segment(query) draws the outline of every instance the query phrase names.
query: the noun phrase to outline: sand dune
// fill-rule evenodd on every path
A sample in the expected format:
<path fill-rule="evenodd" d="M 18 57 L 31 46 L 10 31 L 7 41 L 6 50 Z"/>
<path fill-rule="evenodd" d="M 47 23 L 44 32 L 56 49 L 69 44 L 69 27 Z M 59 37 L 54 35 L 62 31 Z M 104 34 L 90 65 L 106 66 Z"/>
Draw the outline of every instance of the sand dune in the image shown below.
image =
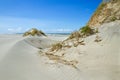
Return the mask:
<path fill-rule="evenodd" d="M 38 51 L 38 49 L 37 49 L 35 45 L 35 47 L 31 45 L 32 43 L 32 42 L 30 43 L 29 41 L 29 43 L 24 40 L 26 40 L 29 38 L 23 39 L 25 38 L 19 37 L 14 35 L 14 39 L 13 37 L 9 35 L 9 37 L 6 36 L 1 39 L 0 42 L 1 46 L 0 44 L 0 52 L 1 50 L 0 55 L 0 80 L 35 80 L 33 79 L 40 80 L 38 79 L 48 80 L 49 78 L 48 76 L 47 78 L 45 74 L 41 72 L 43 70 L 41 69 L 45 69 L 43 65 L 43 67 L 44 68 L 39 67 L 43 64 L 40 63 L 40 59 L 39 58 L 35 53 L 39 52 Z M 32 38 L 29 39 L 32 40 Z"/>
<path fill-rule="evenodd" d="M 78 62 L 79 63 L 75 66 L 80 70 L 78 70 L 70 66 L 51 60 L 46 56 L 39 55 L 38 53 L 40 49 L 44 49 L 50 47 L 52 44 L 58 42 L 55 40 L 60 40 L 58 39 L 51 38 L 39 37 L 28 37 L 24 38 L 19 35 L 0 35 L 0 80 L 119 80 L 120 78 L 120 47 L 119 43 L 120 39 L 120 23 L 119 21 L 115 21 L 108 24 L 108 23 L 101 26 L 99 30 L 101 32 L 97 35 L 100 36 L 102 40 L 101 42 L 94 42 L 96 35 L 91 36 L 84 39 L 85 45 L 80 45 L 76 47 L 70 47 L 72 48 L 62 50 L 57 53 L 54 54 L 57 55 L 62 55 L 60 54 L 64 53 L 66 54 L 62 58 L 69 61 L 73 60 L 77 60 Z"/>
<path fill-rule="evenodd" d="M 40 44 L 39 40 L 41 40 L 41 42 L 47 42 L 42 46 L 47 47 L 48 47 L 48 41 L 49 43 L 49 44 L 54 41 L 43 38 L 27 38 L 23 38 L 19 36 L 14 35 L 14 37 L 10 35 L 9 36 L 5 36 L 0 39 L 0 43 L 4 45 L 1 45 L 0 48 L 1 49 L 0 56 L 0 80 L 41 80 L 66 80 L 70 74 L 72 78 L 73 77 L 72 74 L 74 73 L 76 75 L 78 74 L 73 72 L 75 72 L 75 70 L 68 67 L 64 67 L 63 69 L 57 68 L 61 65 L 58 66 L 50 65 L 46 63 L 45 65 L 44 61 L 45 59 L 39 56 L 38 53 L 39 49 L 35 46 L 39 46 L 37 45 L 39 44 L 35 45 L 37 40 Z M 67 72 L 69 73 L 67 74 L 63 74 Z M 34 41 L 35 39 L 35 43 L 34 45 Z M 47 45 L 45 46 L 44 46 L 45 44 Z M 32 40 L 33 42 L 30 41 Z"/>
<path fill-rule="evenodd" d="M 71 48 L 66 48 L 59 50 L 61 51 L 53 52 L 52 54 L 59 56 L 64 53 L 64 56 L 61 58 L 68 61 L 74 60 L 78 61 L 78 64 L 76 66 L 79 70 L 81 74 L 77 75 L 82 78 L 79 78 L 79 80 L 119 80 L 120 78 L 120 47 L 119 43 L 120 39 L 120 21 L 114 21 L 116 22 L 107 23 L 102 25 L 99 29 L 99 33 L 97 34 L 101 39 L 103 41 L 97 42 L 95 42 L 96 36 L 97 35 L 93 35 L 86 38 L 84 38 L 84 41 L 85 45 L 80 45 L 76 47 L 72 46 Z M 77 77 L 75 74 L 74 77 Z M 73 77 L 72 79 L 74 80 Z"/>

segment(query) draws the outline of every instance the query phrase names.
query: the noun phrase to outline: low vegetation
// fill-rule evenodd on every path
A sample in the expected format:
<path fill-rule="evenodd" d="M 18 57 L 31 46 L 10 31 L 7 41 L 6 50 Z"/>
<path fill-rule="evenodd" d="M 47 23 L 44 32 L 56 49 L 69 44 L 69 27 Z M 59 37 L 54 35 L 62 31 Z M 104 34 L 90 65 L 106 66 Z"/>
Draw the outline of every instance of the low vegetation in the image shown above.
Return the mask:
<path fill-rule="evenodd" d="M 120 2 L 120 0 L 109 0 L 113 3 Z"/>
<path fill-rule="evenodd" d="M 71 34 L 68 39 L 79 38 L 81 37 L 81 35 L 79 31 L 76 31 L 72 33 Z"/>
<path fill-rule="evenodd" d="M 103 9 L 106 5 L 108 3 L 103 3 L 105 2 L 101 3 L 97 9 L 94 14 L 99 15 Z"/>
<path fill-rule="evenodd" d="M 87 25 L 88 26 L 85 26 L 79 29 L 81 30 L 77 31 L 76 31 L 72 33 L 71 34 L 68 38 L 68 39 L 65 40 L 65 41 L 73 39 L 76 39 L 78 42 L 80 38 L 83 38 L 94 34 L 98 32 L 97 30 L 91 28 Z"/>
<path fill-rule="evenodd" d="M 55 43 L 57 44 L 53 44 L 51 48 L 51 51 L 57 51 L 61 49 L 62 49 L 62 44 L 60 43 Z"/>
<path fill-rule="evenodd" d="M 83 37 L 84 36 L 89 36 L 95 33 L 93 29 L 92 30 L 89 26 L 85 26 L 81 28 L 80 31 Z"/>
<path fill-rule="evenodd" d="M 47 35 L 40 30 L 35 29 L 37 28 L 32 28 L 32 29 L 28 31 L 23 34 L 24 38 L 26 36 L 45 36 Z"/>
<path fill-rule="evenodd" d="M 111 19 L 111 21 L 113 21 L 117 20 L 117 19 L 114 15 Z"/>
<path fill-rule="evenodd" d="M 49 59 L 54 61 L 58 63 L 59 63 L 70 66 L 78 70 L 79 70 L 76 65 L 78 64 L 78 61 L 74 60 L 69 61 L 62 58 L 63 56 L 54 55 L 54 54 L 45 53 L 45 54 Z"/>

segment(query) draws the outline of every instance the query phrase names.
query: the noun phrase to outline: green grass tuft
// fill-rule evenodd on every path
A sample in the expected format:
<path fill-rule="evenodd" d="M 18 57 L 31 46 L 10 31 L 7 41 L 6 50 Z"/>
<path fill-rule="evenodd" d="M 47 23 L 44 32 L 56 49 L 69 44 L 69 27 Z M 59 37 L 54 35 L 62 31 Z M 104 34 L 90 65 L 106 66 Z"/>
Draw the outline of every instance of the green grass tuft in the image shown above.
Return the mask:
<path fill-rule="evenodd" d="M 88 36 L 94 34 L 94 30 L 92 29 L 88 26 L 85 26 L 80 29 L 80 30 L 83 36 Z"/>

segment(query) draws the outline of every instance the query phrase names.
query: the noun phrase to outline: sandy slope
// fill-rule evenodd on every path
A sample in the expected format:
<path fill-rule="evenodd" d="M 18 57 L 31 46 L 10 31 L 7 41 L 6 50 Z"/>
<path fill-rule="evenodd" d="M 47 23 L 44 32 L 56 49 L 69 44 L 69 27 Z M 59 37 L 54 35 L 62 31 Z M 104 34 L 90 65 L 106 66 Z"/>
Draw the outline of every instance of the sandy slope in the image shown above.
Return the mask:
<path fill-rule="evenodd" d="M 94 80 L 119 80 L 120 78 L 120 44 L 119 46 L 120 40 L 120 21 L 114 21 L 116 22 L 107 23 L 103 25 L 99 28 L 99 32 L 98 36 L 100 36 L 102 40 L 103 41 L 96 43 L 98 42 L 94 42 L 96 35 L 91 36 L 85 39 L 85 41 L 86 45 L 84 47 L 80 46 L 78 46 L 79 51 L 82 55 L 80 56 L 78 60 L 80 61 L 78 62 L 80 62 L 78 66 L 84 71 L 88 73 L 91 77 Z M 89 80 L 93 80 L 92 79 L 91 79 Z M 82 54 L 81 52 L 82 50 Z"/>
<path fill-rule="evenodd" d="M 35 41 L 39 38 L 36 39 L 32 38 L 29 39 L 31 40 L 25 39 L 19 36 L 13 35 L 15 36 L 9 35 L 0 35 L 1 36 L 0 41 L 0 52 L 1 50 L 0 55 L 0 80 L 41 80 L 39 79 L 45 80 L 49 80 L 49 75 L 47 78 L 46 75 L 41 71 L 45 70 L 44 66 L 41 67 L 42 64 L 40 62 L 39 56 L 35 54 L 36 52 L 37 54 L 38 50 L 36 47 L 37 45 L 34 47 L 33 45 L 30 45 L 33 44 L 35 43 L 34 42 L 31 42 L 32 39 L 32 41 L 36 40 Z M 48 40 L 44 39 L 40 38 L 42 39 L 38 39 L 42 41 L 41 42 L 45 41 L 50 42 L 46 40 Z M 32 43 L 31 44 L 30 43 L 30 42 Z M 38 44 L 36 43 L 34 44 Z"/>
<path fill-rule="evenodd" d="M 65 66 L 61 68 L 60 69 L 60 65 L 49 65 L 48 63 L 44 63 L 46 59 L 47 58 L 40 57 L 38 54 L 39 49 L 37 48 L 39 43 L 41 48 L 42 45 L 42 48 L 48 47 L 48 41 L 50 45 L 50 43 L 54 42 L 55 41 L 44 38 L 40 38 L 36 37 L 32 38 L 22 38 L 21 36 L 11 35 L 0 35 L 1 36 L 0 41 L 0 60 L 0 80 L 65 80 L 69 78 L 70 79 L 74 78 L 76 77 L 72 75 L 78 75 L 78 72 L 75 72 L 77 71 L 69 67 Z M 77 76 L 76 78 L 77 80 L 79 76 Z M 44 45 L 43 43 L 44 41 Z M 45 45 L 46 43 L 46 47 Z"/>
<path fill-rule="evenodd" d="M 102 41 L 97 43 L 98 42 L 94 42 L 96 35 L 91 36 L 84 39 L 85 45 L 80 45 L 76 47 L 72 47 L 68 49 L 64 49 L 53 54 L 58 55 L 62 55 L 60 54 L 65 53 L 66 54 L 62 57 L 68 61 L 72 60 L 76 60 L 79 62 L 76 66 L 78 69 L 73 68 L 73 67 L 62 64 L 48 59 L 48 57 L 44 56 L 38 54 L 39 49 L 38 48 L 42 49 L 46 47 L 49 47 L 54 41 L 47 38 L 40 38 L 36 37 L 32 38 L 28 37 L 29 38 L 22 38 L 21 36 L 13 35 L 0 35 L 0 80 L 120 80 L 120 44 L 119 46 L 120 40 L 120 21 L 116 21 L 114 22 L 102 25 L 99 30 L 100 32 L 98 35 L 101 37 Z"/>
<path fill-rule="evenodd" d="M 120 40 L 120 21 L 114 21 L 116 22 L 107 23 L 101 26 L 99 30 L 98 36 L 101 37 L 102 41 L 100 42 L 96 42 L 94 41 L 96 36 L 97 35 L 93 35 L 86 38 L 84 40 L 85 45 L 80 45 L 76 47 L 72 46 L 71 48 L 64 48 L 59 51 L 55 52 L 55 53 L 53 52 L 54 55 L 62 56 L 60 55 L 64 53 L 64 56 L 61 58 L 67 60 L 67 61 L 76 60 L 78 61 L 78 64 L 75 66 L 79 69 L 80 73 L 78 76 L 74 75 L 74 77 L 78 77 L 79 76 L 78 80 L 120 80 L 120 44 L 119 46 Z M 77 80 L 76 78 L 72 78 L 72 80 Z"/>

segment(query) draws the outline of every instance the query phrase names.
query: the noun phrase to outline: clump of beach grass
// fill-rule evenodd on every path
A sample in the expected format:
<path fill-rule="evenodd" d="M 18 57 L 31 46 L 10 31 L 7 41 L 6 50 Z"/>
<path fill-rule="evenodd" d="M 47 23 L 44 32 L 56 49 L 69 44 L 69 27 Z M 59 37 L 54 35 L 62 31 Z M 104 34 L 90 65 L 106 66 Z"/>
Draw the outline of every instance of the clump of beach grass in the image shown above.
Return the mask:
<path fill-rule="evenodd" d="M 24 38 L 26 36 L 36 36 L 34 35 L 39 36 L 46 36 L 46 34 L 40 30 L 35 29 L 37 28 L 32 28 L 32 29 L 28 31 L 23 34 Z"/>
<path fill-rule="evenodd" d="M 62 49 L 62 43 L 55 43 L 57 44 L 53 44 L 51 48 L 51 51 L 57 51 L 61 49 Z"/>
<path fill-rule="evenodd" d="M 89 36 L 95 33 L 94 30 L 87 25 L 83 27 L 80 29 L 80 31 L 83 37 L 84 36 Z"/>
<path fill-rule="evenodd" d="M 72 33 L 71 34 L 68 39 L 78 38 L 82 37 L 81 36 L 79 31 L 76 31 Z"/>

